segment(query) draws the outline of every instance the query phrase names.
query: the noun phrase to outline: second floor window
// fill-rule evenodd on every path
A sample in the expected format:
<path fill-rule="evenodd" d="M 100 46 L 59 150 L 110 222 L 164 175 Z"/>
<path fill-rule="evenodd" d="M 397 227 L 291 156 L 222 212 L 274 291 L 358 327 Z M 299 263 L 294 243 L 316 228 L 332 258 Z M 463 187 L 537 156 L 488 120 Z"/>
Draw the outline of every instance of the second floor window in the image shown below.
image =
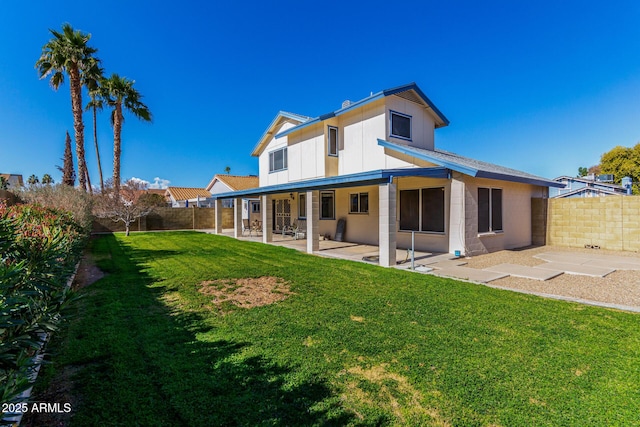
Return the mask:
<path fill-rule="evenodd" d="M 390 111 L 390 136 L 410 140 L 411 138 L 411 116 L 393 111 Z"/>
<path fill-rule="evenodd" d="M 338 156 L 338 128 L 330 126 L 328 128 L 328 156 Z"/>
<path fill-rule="evenodd" d="M 269 172 L 279 171 L 287 169 L 287 147 L 281 149 L 273 151 L 274 152 L 269 153 Z"/>

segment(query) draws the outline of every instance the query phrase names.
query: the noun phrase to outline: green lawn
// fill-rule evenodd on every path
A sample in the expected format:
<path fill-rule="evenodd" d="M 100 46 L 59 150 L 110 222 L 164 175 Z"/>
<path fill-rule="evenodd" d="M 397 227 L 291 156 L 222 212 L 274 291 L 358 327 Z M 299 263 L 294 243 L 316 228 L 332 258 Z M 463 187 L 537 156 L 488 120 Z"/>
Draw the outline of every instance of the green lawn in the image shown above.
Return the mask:
<path fill-rule="evenodd" d="M 217 425 L 481 425 L 530 426 L 639 425 L 640 417 L 640 316 L 633 314 L 534 297 L 461 282 L 351 262 L 306 255 L 293 250 L 192 232 L 170 232 L 100 237 L 92 242 L 92 252 L 108 276 L 82 291 L 71 320 L 52 342 L 53 361 L 41 378 L 40 390 L 56 380 L 56 376 L 72 375 L 79 398 L 72 419 L 74 425 L 212 426 Z M 272 305 L 246 309 L 224 304 L 221 310 L 197 289 L 204 280 L 273 276 L 286 280 L 295 294 Z"/>

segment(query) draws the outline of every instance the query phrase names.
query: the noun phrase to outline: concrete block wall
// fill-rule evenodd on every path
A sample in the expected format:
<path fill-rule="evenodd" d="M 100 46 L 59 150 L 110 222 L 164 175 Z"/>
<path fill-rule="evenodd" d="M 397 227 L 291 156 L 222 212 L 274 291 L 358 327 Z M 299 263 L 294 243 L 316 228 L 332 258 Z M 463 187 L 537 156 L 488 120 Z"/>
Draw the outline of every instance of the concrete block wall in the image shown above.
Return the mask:
<path fill-rule="evenodd" d="M 561 199 L 549 199 L 547 237 L 547 244 L 571 247 L 583 247 L 587 245 L 596 245 L 604 249 L 634 251 L 640 251 L 640 196 L 609 196 L 605 197 Z"/>
<path fill-rule="evenodd" d="M 186 229 L 213 229 L 215 226 L 215 209 L 207 208 L 157 208 L 146 217 L 135 221 L 131 226 L 131 231 L 171 230 Z M 112 220 L 103 218 L 98 218 L 94 221 L 93 228 L 93 232 L 113 232 L 124 231 L 125 228 L 122 222 L 113 222 Z"/>

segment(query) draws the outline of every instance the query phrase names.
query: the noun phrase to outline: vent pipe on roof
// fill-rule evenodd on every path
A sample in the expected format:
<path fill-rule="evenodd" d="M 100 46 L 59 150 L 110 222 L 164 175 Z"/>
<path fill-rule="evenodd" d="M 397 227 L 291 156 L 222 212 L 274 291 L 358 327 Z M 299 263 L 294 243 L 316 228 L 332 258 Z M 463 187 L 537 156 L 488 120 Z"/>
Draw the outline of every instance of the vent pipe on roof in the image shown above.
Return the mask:
<path fill-rule="evenodd" d="M 350 100 L 346 100 L 342 102 L 342 108 L 346 108 L 351 105 L 351 101 Z"/>

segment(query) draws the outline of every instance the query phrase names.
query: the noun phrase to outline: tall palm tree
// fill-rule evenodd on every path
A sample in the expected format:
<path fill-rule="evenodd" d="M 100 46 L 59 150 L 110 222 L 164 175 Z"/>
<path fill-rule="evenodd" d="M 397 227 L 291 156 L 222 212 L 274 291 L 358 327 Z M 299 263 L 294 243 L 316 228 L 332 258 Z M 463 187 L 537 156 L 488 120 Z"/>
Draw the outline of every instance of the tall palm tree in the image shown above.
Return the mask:
<path fill-rule="evenodd" d="M 104 183 L 97 137 L 97 111 L 102 110 L 104 105 L 101 92 L 100 82 L 103 78 L 104 69 L 100 67 L 100 62 L 92 58 L 91 64 L 84 76 L 84 86 L 87 87 L 90 99 L 85 108 L 85 111 L 92 110 L 93 116 L 93 125 L 94 143 L 96 152 L 97 164 L 99 173 L 101 193 L 104 193 Z"/>
<path fill-rule="evenodd" d="M 78 176 L 81 188 L 85 191 L 87 190 L 87 170 L 84 147 L 84 127 L 82 115 L 83 111 L 82 100 L 82 75 L 91 65 L 95 61 L 100 61 L 93 56 L 98 50 L 87 45 L 91 35 L 75 30 L 68 22 L 62 26 L 62 32 L 49 29 L 53 37 L 42 47 L 42 53 L 35 65 L 39 72 L 41 80 L 51 75 L 50 83 L 55 91 L 64 82 L 65 74 L 69 77 L 76 146 L 76 153 L 78 160 Z"/>
<path fill-rule="evenodd" d="M 133 88 L 135 81 L 120 76 L 114 73 L 108 78 L 101 82 L 102 90 L 102 94 L 108 105 L 113 108 L 111 118 L 114 134 L 113 182 L 115 190 L 119 192 L 121 180 L 120 173 L 121 143 L 121 137 L 122 125 L 124 121 L 123 109 L 128 111 L 139 119 L 146 121 L 151 121 L 152 117 L 151 113 L 146 105 L 141 102 L 142 95 Z"/>

